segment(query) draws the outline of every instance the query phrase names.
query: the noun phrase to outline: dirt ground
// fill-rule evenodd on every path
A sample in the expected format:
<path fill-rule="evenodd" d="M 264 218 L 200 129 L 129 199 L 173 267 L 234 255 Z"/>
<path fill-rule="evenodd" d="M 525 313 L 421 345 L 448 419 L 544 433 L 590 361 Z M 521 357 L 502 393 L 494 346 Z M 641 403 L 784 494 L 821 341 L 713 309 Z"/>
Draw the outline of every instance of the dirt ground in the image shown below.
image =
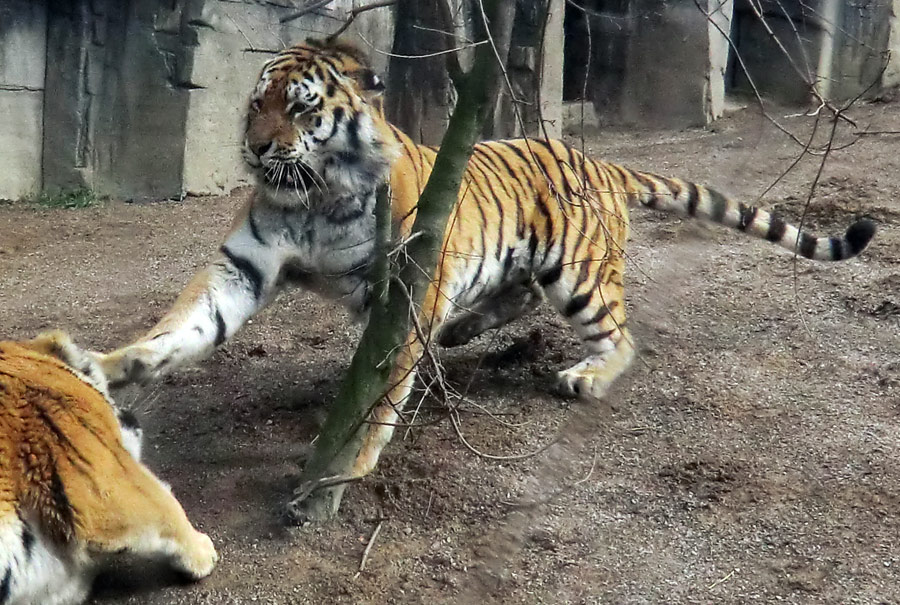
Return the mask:
<path fill-rule="evenodd" d="M 461 442 L 435 402 L 425 402 L 418 429 L 399 431 L 374 474 L 348 491 L 339 520 L 313 528 L 285 528 L 279 514 L 298 478 L 304 456 L 361 332 L 337 307 L 300 291 L 284 295 L 204 364 L 177 373 L 153 388 L 119 396 L 121 404 L 134 406 L 146 429 L 148 462 L 171 484 L 194 522 L 213 537 L 223 559 L 212 577 L 196 585 L 171 585 L 167 574 L 139 574 L 130 565 L 100 579 L 96 604 L 361 603 L 884 603 L 900 601 L 900 398 L 900 237 L 895 229 L 900 213 L 900 156 L 897 135 L 868 136 L 830 156 L 806 221 L 820 231 L 841 232 L 854 217 L 867 213 L 881 224 L 874 243 L 861 257 L 839 264 L 814 264 L 737 233 L 635 209 L 628 294 L 640 358 L 612 396 L 613 410 L 566 405 L 551 394 L 553 372 L 579 360 L 580 347 L 567 326 L 548 308 L 467 347 L 443 353 L 450 378 L 471 400 L 460 418 L 469 443 L 495 456 L 529 452 L 553 439 L 560 429 L 579 437 L 568 447 L 510 462 L 477 457 Z M 194 271 L 210 258 L 246 191 L 227 196 L 135 205 L 112 200 L 99 208 L 69 211 L 36 209 L 24 203 L 0 203 L 0 324 L 4 337 L 28 337 L 49 326 L 67 328 L 85 345 L 104 350 L 128 342 L 158 319 Z M 614 131 L 587 135 L 583 144 L 596 157 L 705 182 L 745 201 L 756 201 L 801 150 L 752 109 L 745 109 L 704 130 L 669 132 Z M 808 158 L 763 196 L 761 204 L 798 221 L 819 158 Z M 853 109 L 859 130 L 900 131 L 900 104 L 870 103 Z M 383 524 L 363 573 L 357 573 L 365 546 L 378 522 Z M 807 133 L 811 119 L 774 114 L 797 133 Z M 847 143 L 852 126 L 842 125 L 839 140 Z"/>

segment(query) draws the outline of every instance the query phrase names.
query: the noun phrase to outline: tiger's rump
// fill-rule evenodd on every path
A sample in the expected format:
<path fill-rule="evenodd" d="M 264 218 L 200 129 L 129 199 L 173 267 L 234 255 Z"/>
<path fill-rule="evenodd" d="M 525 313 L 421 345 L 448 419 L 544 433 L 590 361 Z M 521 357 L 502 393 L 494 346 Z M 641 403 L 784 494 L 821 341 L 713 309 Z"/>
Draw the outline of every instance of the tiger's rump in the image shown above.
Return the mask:
<path fill-rule="evenodd" d="M 121 550 L 181 556 L 179 541 L 192 541 L 190 546 L 199 550 L 212 548 L 192 528 L 188 531 L 183 511 L 165 487 L 138 461 L 140 432 L 132 415 L 117 410 L 106 395 L 106 382 L 96 362 L 61 332 L 50 332 L 28 342 L 0 342 L 0 605 L 72 604 L 84 601 L 98 565 L 108 556 Z M 152 519 L 154 514 L 167 517 L 166 524 L 178 530 L 161 532 Z M 213 554 L 196 552 L 207 559 L 201 566 L 214 564 Z"/>

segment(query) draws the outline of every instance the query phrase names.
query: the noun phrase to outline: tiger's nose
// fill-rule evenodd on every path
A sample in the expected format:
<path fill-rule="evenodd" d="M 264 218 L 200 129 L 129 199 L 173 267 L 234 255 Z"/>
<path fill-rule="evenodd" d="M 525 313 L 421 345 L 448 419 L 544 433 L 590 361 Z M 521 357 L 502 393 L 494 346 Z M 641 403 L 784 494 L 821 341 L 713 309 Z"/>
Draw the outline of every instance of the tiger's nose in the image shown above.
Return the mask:
<path fill-rule="evenodd" d="M 270 141 L 269 142 L 253 143 L 249 144 L 250 149 L 256 156 L 260 158 L 268 152 L 271 151 L 275 144 L 274 142 Z"/>

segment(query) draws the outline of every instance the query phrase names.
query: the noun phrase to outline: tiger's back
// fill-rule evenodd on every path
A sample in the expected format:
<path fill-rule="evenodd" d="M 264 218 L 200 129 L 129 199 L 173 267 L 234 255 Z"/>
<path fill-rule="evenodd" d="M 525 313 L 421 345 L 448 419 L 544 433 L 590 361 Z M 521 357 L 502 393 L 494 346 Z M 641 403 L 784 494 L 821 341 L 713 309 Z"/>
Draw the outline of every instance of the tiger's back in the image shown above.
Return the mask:
<path fill-rule="evenodd" d="M 108 554 L 127 549 L 138 554 L 174 555 L 183 569 L 198 577 L 207 575 L 216 558 L 209 539 L 192 529 L 173 495 L 138 461 L 140 433 L 131 415 L 116 411 L 106 393 L 106 383 L 96 363 L 59 331 L 25 342 L 0 342 L 0 605 L 80 603 L 86 595 L 97 567 Z"/>

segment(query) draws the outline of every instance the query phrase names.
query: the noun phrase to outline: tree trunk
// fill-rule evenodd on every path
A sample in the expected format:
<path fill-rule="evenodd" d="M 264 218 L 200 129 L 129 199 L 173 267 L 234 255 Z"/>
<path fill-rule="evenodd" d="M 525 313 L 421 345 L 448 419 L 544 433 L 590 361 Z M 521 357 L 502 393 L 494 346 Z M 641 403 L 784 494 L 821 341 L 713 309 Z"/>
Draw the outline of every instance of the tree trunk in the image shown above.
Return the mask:
<path fill-rule="evenodd" d="M 437 3 L 448 0 L 400 0 L 396 6 L 395 34 L 388 74 L 388 92 L 386 102 L 386 113 L 389 120 L 400 128 L 419 144 L 438 145 L 446 129 L 452 108 L 453 86 L 446 68 L 445 58 L 441 55 L 421 58 L 407 58 L 438 53 L 446 49 L 448 41 L 453 39 L 441 33 L 445 28 Z"/>
<path fill-rule="evenodd" d="M 372 278 L 377 287 L 369 321 L 340 390 L 338 399 L 331 408 L 318 438 L 314 452 L 304 471 L 301 485 L 288 507 L 288 514 L 294 521 L 321 521 L 332 517 L 337 513 L 347 480 L 347 476 L 361 445 L 368 415 L 387 390 L 387 382 L 395 354 L 410 330 L 408 292 L 416 307 L 420 306 L 437 262 L 448 217 L 457 200 L 463 174 L 486 117 L 490 115 L 499 88 L 501 68 L 497 58 L 507 58 L 515 0 L 484 0 L 484 8 L 494 42 L 477 46 L 472 69 L 455 82 L 459 95 L 430 177 L 419 200 L 412 234 L 419 234 L 406 246 L 407 253 L 395 269 L 401 284 L 394 283 L 386 255 L 390 217 L 389 196 L 380 193 L 376 209 L 378 249 Z M 482 27 L 478 39 L 486 38 Z"/>

